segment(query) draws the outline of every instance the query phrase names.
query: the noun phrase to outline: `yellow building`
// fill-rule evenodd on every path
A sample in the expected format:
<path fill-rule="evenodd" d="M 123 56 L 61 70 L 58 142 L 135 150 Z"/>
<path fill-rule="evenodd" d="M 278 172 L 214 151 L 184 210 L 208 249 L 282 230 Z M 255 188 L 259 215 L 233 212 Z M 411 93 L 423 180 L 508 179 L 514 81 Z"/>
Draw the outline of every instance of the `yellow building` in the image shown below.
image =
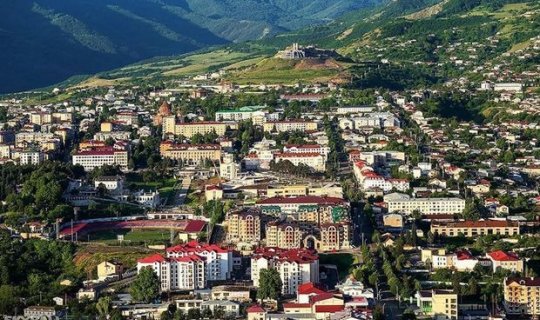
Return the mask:
<path fill-rule="evenodd" d="M 350 248 L 350 228 L 348 223 L 343 223 L 339 224 L 333 223 L 322 224 L 320 229 L 321 237 L 319 250 L 326 251 L 341 250 Z"/>
<path fill-rule="evenodd" d="M 522 277 L 520 278 L 506 278 L 504 282 L 504 300 L 503 304 L 508 315 L 540 315 L 540 277 L 530 277 L 528 278 Z"/>
<path fill-rule="evenodd" d="M 484 221 L 469 221 L 447 222 L 439 222 L 431 224 L 431 233 L 449 237 L 456 237 L 462 234 L 467 237 L 474 237 L 486 235 L 499 235 L 508 236 L 519 235 L 520 232 L 518 224 L 510 221 L 490 220 Z"/>
<path fill-rule="evenodd" d="M 162 157 L 182 161 L 189 164 L 197 164 L 202 163 L 207 160 L 215 162 L 221 160 L 221 149 L 220 145 L 211 144 L 201 145 L 177 144 L 170 141 L 161 142 L 160 149 L 160 153 Z"/>
<path fill-rule="evenodd" d="M 307 196 L 330 197 L 343 198 L 343 191 L 342 187 L 336 184 L 328 184 L 326 185 L 314 186 L 306 184 L 303 185 L 287 185 L 269 186 L 267 189 L 267 197 L 271 198 L 276 197 L 288 197 Z"/>
<path fill-rule="evenodd" d="M 259 242 L 261 239 L 261 217 L 259 213 L 255 211 L 252 212 L 248 211 L 243 211 L 241 212 L 235 212 L 228 215 L 226 220 L 227 228 L 227 240 L 236 243 L 250 243 Z"/>
<path fill-rule="evenodd" d="M 276 132 L 299 131 L 316 131 L 318 127 L 317 122 L 307 121 L 297 120 L 299 121 L 275 121 L 267 122 L 263 124 L 263 128 L 265 132 Z"/>
<path fill-rule="evenodd" d="M 276 247 L 284 249 L 294 249 L 301 248 L 303 243 L 304 236 L 306 235 L 306 231 L 301 228 L 298 224 L 286 223 L 273 222 L 267 224 L 266 233 L 266 247 Z"/>
<path fill-rule="evenodd" d="M 179 123 L 175 124 L 175 135 L 180 135 L 185 137 L 190 138 L 197 134 L 203 135 L 214 132 L 219 136 L 223 136 L 227 129 L 228 124 L 217 122 L 212 122 L 208 121 L 208 122 Z"/>
<path fill-rule="evenodd" d="M 103 132 L 112 132 L 113 130 L 113 124 L 110 122 L 102 122 L 100 126 L 100 131 Z"/>
<path fill-rule="evenodd" d="M 451 290 L 434 289 L 436 290 L 424 290 L 417 292 L 416 296 L 417 298 L 417 305 L 423 313 L 431 317 L 436 320 L 458 320 L 458 295 Z"/>
<path fill-rule="evenodd" d="M 97 275 L 99 279 L 103 279 L 107 277 L 117 275 L 117 276 L 121 276 L 123 272 L 123 266 L 121 263 L 113 261 L 114 262 L 105 261 L 97 265 Z"/>

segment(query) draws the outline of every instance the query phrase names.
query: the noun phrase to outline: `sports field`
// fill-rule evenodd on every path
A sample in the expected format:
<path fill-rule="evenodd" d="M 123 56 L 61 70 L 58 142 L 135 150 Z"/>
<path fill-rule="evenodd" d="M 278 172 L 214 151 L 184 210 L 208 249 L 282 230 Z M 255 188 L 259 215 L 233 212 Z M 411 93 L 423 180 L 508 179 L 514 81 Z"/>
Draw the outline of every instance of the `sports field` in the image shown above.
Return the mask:
<path fill-rule="evenodd" d="M 118 235 L 123 235 L 124 237 L 123 242 L 130 243 L 142 243 L 146 242 L 150 244 L 153 243 L 160 243 L 170 240 L 170 229 L 118 229 L 116 230 L 106 230 L 93 232 L 86 235 L 84 239 L 78 239 L 82 241 L 99 242 L 109 244 L 119 244 Z"/>

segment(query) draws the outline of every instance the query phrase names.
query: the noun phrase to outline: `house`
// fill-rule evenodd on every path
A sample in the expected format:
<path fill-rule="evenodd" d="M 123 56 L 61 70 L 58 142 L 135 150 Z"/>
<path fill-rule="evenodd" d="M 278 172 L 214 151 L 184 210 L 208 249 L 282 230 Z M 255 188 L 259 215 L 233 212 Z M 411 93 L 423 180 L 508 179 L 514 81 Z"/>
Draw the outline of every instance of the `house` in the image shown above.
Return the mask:
<path fill-rule="evenodd" d="M 223 199 L 223 189 L 218 185 L 206 185 L 205 188 L 205 196 L 206 202 L 214 200 L 219 200 Z"/>
<path fill-rule="evenodd" d="M 424 314 L 431 317 L 436 320 L 458 320 L 458 295 L 451 290 L 433 289 L 435 290 L 421 290 L 416 293 L 417 305 Z"/>
<path fill-rule="evenodd" d="M 500 250 L 488 253 L 486 256 L 492 263 L 494 273 L 499 268 L 504 269 L 513 272 L 523 272 L 524 268 L 524 264 L 523 260 L 518 257 L 518 255 L 512 252 L 507 252 Z"/>
<path fill-rule="evenodd" d="M 97 273 L 98 279 L 104 279 L 111 276 L 116 276 L 120 277 L 122 275 L 123 271 L 123 264 L 119 262 L 115 261 L 104 261 L 97 265 Z"/>

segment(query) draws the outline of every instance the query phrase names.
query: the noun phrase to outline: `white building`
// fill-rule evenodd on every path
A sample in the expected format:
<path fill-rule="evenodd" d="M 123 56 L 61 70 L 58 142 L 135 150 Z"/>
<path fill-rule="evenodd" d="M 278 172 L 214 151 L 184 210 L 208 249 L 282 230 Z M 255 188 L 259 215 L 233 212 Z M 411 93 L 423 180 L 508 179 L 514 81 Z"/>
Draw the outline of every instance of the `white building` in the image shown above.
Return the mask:
<path fill-rule="evenodd" d="M 384 200 L 387 204 L 388 212 L 400 212 L 408 214 L 412 214 L 416 210 L 425 215 L 446 214 L 459 214 L 465 209 L 465 200 L 458 198 L 419 198 L 401 197 L 403 198 Z"/>
<path fill-rule="evenodd" d="M 283 284 L 282 293 L 286 295 L 293 295 L 297 293 L 298 286 L 304 283 L 312 282 L 319 283 L 319 257 L 311 251 L 304 249 L 285 250 L 274 248 L 258 248 L 251 257 L 251 278 L 255 287 L 259 287 L 260 273 L 262 269 L 275 268 L 279 273 Z"/>
<path fill-rule="evenodd" d="M 127 169 L 128 163 L 128 152 L 124 150 L 116 150 L 112 148 L 103 148 L 98 150 L 79 151 L 73 155 L 72 161 L 74 165 L 77 164 L 83 166 L 86 171 L 90 171 L 96 168 L 105 165 L 119 165 L 123 169 Z"/>
<path fill-rule="evenodd" d="M 101 176 L 103 177 L 99 177 L 94 180 L 94 187 L 98 189 L 99 185 L 103 185 L 108 191 L 115 192 L 122 191 L 124 188 L 124 180 L 122 177 L 118 176 Z"/>
<path fill-rule="evenodd" d="M 324 172 L 326 167 L 325 165 L 326 163 L 325 156 L 319 153 L 296 153 L 284 152 L 275 154 L 275 159 L 276 163 L 282 161 L 288 160 L 289 161 L 296 166 L 303 164 L 308 166 L 318 172 Z"/>

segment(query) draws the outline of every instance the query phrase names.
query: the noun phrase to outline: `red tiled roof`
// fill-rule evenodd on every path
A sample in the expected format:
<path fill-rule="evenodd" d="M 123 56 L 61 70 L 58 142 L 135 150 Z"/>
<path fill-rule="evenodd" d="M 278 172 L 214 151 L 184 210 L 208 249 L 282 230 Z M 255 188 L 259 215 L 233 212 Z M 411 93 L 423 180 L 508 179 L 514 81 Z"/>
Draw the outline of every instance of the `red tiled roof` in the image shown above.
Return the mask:
<path fill-rule="evenodd" d="M 508 253 L 501 250 L 497 250 L 499 251 L 495 251 L 487 254 L 494 260 L 497 261 L 519 261 L 519 257 L 514 253 L 512 252 L 508 252 Z"/>
<path fill-rule="evenodd" d="M 305 283 L 298 286 L 297 293 L 300 294 L 321 294 L 326 292 L 323 290 L 318 286 L 311 282 L 307 283 Z"/>
<path fill-rule="evenodd" d="M 204 252 L 205 251 L 210 252 L 225 253 L 229 251 L 216 245 L 202 244 L 194 240 L 185 244 L 173 246 L 166 249 L 167 252 L 180 253 L 185 253 L 187 254 Z"/>
<path fill-rule="evenodd" d="M 315 312 L 318 313 L 332 313 L 341 311 L 344 309 L 344 305 L 319 305 L 315 306 Z"/>
<path fill-rule="evenodd" d="M 305 263 L 311 263 L 319 259 L 317 255 L 314 251 L 306 249 L 290 249 L 290 250 L 271 247 L 262 247 L 255 250 L 252 257 L 256 259 L 263 258 L 268 259 L 272 259 L 280 261 L 295 262 L 300 264 Z"/>
<path fill-rule="evenodd" d="M 190 220 L 187 225 L 184 229 L 184 232 L 190 233 L 199 232 L 203 231 L 206 225 L 206 222 L 202 220 Z"/>
<path fill-rule="evenodd" d="M 284 309 L 293 308 L 311 308 L 311 305 L 308 303 L 284 303 L 283 306 Z"/>
<path fill-rule="evenodd" d="M 260 313 L 265 312 L 265 308 L 264 310 L 260 305 L 254 305 L 247 308 L 246 312 L 249 313 Z"/>
<path fill-rule="evenodd" d="M 142 258 L 137 260 L 138 263 L 147 264 L 152 264 L 158 262 L 163 262 L 167 259 L 160 254 L 155 254 L 144 258 Z"/>
<path fill-rule="evenodd" d="M 323 293 L 313 296 L 310 297 L 310 303 L 312 303 L 312 304 L 317 302 L 330 299 L 334 297 L 334 296 L 332 293 L 324 292 Z"/>

